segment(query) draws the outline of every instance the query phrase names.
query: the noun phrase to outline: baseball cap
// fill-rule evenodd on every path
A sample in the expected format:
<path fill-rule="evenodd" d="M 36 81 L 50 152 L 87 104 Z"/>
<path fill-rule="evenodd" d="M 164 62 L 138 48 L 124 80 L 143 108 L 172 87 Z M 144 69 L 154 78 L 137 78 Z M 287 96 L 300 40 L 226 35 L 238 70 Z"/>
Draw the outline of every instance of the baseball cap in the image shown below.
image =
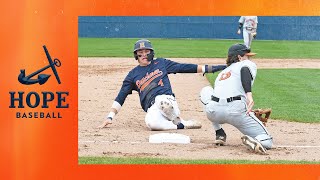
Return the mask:
<path fill-rule="evenodd" d="M 250 49 L 248 48 L 243 44 L 235 44 L 231 46 L 228 51 L 228 56 L 238 55 L 242 56 L 246 55 L 247 56 L 252 56 L 256 55 L 256 53 L 252 53 Z"/>

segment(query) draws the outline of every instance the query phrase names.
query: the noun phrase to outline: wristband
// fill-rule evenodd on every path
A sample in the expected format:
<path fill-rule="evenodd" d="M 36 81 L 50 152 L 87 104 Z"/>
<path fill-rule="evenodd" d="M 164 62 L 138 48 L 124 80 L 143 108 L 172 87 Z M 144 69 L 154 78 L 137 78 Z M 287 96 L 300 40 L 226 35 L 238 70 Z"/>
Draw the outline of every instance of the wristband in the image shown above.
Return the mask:
<path fill-rule="evenodd" d="M 107 118 L 111 120 L 114 118 L 115 114 L 115 113 L 111 111 L 108 115 Z"/>
<path fill-rule="evenodd" d="M 203 65 L 202 68 L 202 73 L 206 73 L 206 70 L 205 72 L 206 68 L 207 65 Z"/>
<path fill-rule="evenodd" d="M 210 70 L 210 66 L 208 65 L 204 65 L 202 70 L 204 70 L 203 73 L 209 73 L 210 72 L 209 68 Z"/>
<path fill-rule="evenodd" d="M 120 110 L 122 106 L 116 101 L 114 101 L 111 107 L 112 108 L 114 108 L 117 112 L 117 114 Z"/>

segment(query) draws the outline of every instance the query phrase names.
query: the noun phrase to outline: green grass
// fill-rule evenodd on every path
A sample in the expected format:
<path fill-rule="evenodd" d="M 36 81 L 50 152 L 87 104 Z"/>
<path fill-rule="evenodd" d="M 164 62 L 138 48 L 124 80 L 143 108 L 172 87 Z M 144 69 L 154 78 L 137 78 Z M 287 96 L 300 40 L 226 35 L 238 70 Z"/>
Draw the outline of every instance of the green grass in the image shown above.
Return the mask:
<path fill-rule="evenodd" d="M 319 100 L 320 94 L 320 69 L 259 69 L 257 75 L 253 88 L 253 95 L 255 104 L 253 108 L 272 108 L 271 119 L 282 119 L 292 121 L 310 123 L 320 123 L 320 104 Z M 209 83 L 213 83 L 218 73 L 208 75 Z"/>
<path fill-rule="evenodd" d="M 273 109 L 272 118 L 279 119 L 283 119 L 300 122 L 320 122 L 320 108 L 318 100 L 320 90 L 319 86 L 320 78 L 320 71 L 316 69 L 285 69 L 281 70 L 259 70 L 257 78 L 253 89 L 255 101 L 255 108 L 265 108 L 270 107 Z M 150 39 L 152 42 L 158 57 L 225 57 L 228 47 L 234 43 L 242 42 L 242 40 L 225 40 L 203 39 Z M 320 41 L 269 41 L 255 40 L 252 47 L 258 54 L 256 58 L 320 58 Z M 138 39 L 122 38 L 79 38 L 79 56 L 98 56 L 121 57 L 132 57 L 133 44 Z M 214 79 L 208 80 L 213 81 Z"/>
<path fill-rule="evenodd" d="M 150 39 L 153 45 L 157 57 L 173 58 L 176 57 L 195 57 L 206 58 L 208 57 L 225 58 L 229 47 L 235 43 L 243 43 L 242 39 L 234 40 L 197 39 Z M 252 45 L 253 51 L 257 53 L 257 58 L 291 58 L 295 59 L 300 58 L 320 58 L 320 41 L 271 41 L 255 40 Z M 131 38 L 79 38 L 79 57 L 132 57 L 133 44 L 139 39 Z"/>
<path fill-rule="evenodd" d="M 320 164 L 320 162 L 314 161 L 289 161 L 285 160 L 267 161 L 262 161 L 240 160 L 178 160 L 154 158 L 127 158 L 105 157 L 79 157 L 79 164 Z"/>

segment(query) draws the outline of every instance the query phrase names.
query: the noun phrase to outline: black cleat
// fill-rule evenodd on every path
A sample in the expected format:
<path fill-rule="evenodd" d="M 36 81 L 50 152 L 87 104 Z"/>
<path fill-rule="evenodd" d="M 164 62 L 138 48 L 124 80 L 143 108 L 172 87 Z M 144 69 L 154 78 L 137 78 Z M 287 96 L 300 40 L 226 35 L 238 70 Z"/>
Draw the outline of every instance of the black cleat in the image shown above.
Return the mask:
<path fill-rule="evenodd" d="M 226 142 L 226 137 L 227 137 L 223 129 L 222 128 L 218 130 L 216 130 L 216 137 L 215 144 L 219 146 L 223 146 Z"/>

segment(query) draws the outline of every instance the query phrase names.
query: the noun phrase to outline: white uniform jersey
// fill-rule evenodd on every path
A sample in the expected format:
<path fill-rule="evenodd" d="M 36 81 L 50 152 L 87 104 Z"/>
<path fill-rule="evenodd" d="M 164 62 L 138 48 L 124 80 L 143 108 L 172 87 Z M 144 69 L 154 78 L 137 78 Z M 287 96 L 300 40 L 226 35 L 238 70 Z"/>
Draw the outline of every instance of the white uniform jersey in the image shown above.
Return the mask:
<path fill-rule="evenodd" d="M 256 16 L 241 16 L 239 20 L 240 21 L 238 22 L 243 24 L 243 28 L 246 29 L 248 28 L 255 29 L 257 28 L 258 21 L 258 17 Z"/>
<path fill-rule="evenodd" d="M 257 67 L 255 63 L 249 60 L 244 60 L 239 62 L 231 64 L 231 65 L 222 71 L 220 72 L 215 81 L 214 87 L 214 91 L 213 95 L 219 98 L 227 98 L 241 95 L 242 96 L 246 97 L 244 89 L 242 85 L 241 78 L 241 68 L 244 67 L 248 67 L 250 71 L 253 78 L 252 84 L 252 86 L 257 73 Z"/>

